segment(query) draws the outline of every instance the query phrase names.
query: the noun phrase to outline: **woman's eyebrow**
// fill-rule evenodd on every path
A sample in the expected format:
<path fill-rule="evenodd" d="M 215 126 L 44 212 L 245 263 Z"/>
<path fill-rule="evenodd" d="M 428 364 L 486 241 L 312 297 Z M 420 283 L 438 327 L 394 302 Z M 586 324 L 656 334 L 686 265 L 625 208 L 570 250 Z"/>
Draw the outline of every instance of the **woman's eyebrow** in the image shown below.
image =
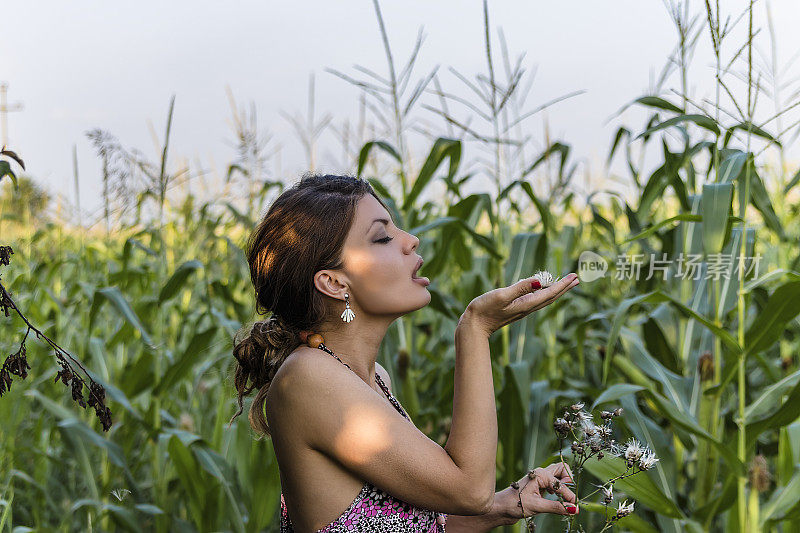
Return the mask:
<path fill-rule="evenodd" d="M 370 225 L 367 230 L 367 234 L 376 221 L 377 222 L 381 222 L 386 225 L 388 225 L 390 221 L 389 219 L 383 218 L 379 218 L 374 220 L 373 221 Z"/>

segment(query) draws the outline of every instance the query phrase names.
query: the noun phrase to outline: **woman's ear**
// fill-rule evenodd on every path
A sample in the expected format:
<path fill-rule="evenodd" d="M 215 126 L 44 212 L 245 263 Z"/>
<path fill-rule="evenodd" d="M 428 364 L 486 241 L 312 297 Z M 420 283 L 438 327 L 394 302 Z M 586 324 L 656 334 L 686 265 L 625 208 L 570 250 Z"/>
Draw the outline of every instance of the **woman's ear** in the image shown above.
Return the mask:
<path fill-rule="evenodd" d="M 315 274 L 314 281 L 315 287 L 324 294 L 336 299 L 344 299 L 344 293 L 348 291 L 348 286 L 344 281 L 341 274 L 335 271 L 329 270 L 321 270 Z"/>

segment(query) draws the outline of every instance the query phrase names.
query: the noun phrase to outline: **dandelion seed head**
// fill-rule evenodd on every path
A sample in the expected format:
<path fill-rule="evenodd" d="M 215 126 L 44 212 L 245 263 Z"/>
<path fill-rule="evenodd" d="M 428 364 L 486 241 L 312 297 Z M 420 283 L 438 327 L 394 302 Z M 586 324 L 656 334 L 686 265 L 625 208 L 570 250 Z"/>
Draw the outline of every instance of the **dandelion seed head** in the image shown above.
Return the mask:
<path fill-rule="evenodd" d="M 642 455 L 644 451 L 643 446 L 634 438 L 630 438 L 626 444 L 625 455 L 626 460 L 634 462 L 638 461 Z"/>
<path fill-rule="evenodd" d="M 121 489 L 115 489 L 111 491 L 111 494 L 116 497 L 119 501 L 123 500 L 125 496 L 125 493 L 131 494 L 131 491 L 127 489 L 123 488 Z"/>
<path fill-rule="evenodd" d="M 557 281 L 559 279 L 554 279 L 552 275 L 547 271 L 541 270 L 543 271 L 537 271 L 532 277 L 540 282 L 541 288 L 545 288 L 548 287 Z"/>
<path fill-rule="evenodd" d="M 613 442 L 612 441 L 609 445 L 609 452 L 613 455 L 617 457 L 621 457 L 624 455 L 626 447 L 620 445 Z"/>
<path fill-rule="evenodd" d="M 616 516 L 620 518 L 630 515 L 634 509 L 634 504 L 633 500 L 629 505 L 626 500 L 624 500 L 618 507 L 616 512 Z"/>
<path fill-rule="evenodd" d="M 580 418 L 580 428 L 586 435 L 591 436 L 595 435 L 597 432 L 597 427 L 591 419 Z"/>
<path fill-rule="evenodd" d="M 647 470 L 653 467 L 659 460 L 656 455 L 652 450 L 647 449 L 639 460 L 639 468 L 643 470 Z"/>

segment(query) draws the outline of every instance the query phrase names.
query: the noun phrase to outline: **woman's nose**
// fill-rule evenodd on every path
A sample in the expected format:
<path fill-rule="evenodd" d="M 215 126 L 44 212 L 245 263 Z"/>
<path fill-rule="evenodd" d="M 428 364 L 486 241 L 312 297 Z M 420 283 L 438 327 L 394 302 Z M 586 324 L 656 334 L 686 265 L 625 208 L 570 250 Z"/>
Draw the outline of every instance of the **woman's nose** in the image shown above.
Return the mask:
<path fill-rule="evenodd" d="M 419 238 L 412 234 L 409 234 L 411 238 L 411 247 L 410 251 L 414 251 L 418 246 L 420 241 Z"/>

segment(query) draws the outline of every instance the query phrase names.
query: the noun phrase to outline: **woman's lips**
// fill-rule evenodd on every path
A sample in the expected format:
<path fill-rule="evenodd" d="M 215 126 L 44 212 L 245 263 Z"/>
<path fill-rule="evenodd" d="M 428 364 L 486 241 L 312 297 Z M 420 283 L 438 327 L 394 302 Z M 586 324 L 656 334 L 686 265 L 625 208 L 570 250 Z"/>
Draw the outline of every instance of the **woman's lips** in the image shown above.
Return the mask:
<path fill-rule="evenodd" d="M 426 287 L 430 282 L 427 277 L 417 277 L 416 275 L 420 269 L 424 261 L 421 257 L 420 257 L 411 277 L 412 281 L 414 281 Z"/>

